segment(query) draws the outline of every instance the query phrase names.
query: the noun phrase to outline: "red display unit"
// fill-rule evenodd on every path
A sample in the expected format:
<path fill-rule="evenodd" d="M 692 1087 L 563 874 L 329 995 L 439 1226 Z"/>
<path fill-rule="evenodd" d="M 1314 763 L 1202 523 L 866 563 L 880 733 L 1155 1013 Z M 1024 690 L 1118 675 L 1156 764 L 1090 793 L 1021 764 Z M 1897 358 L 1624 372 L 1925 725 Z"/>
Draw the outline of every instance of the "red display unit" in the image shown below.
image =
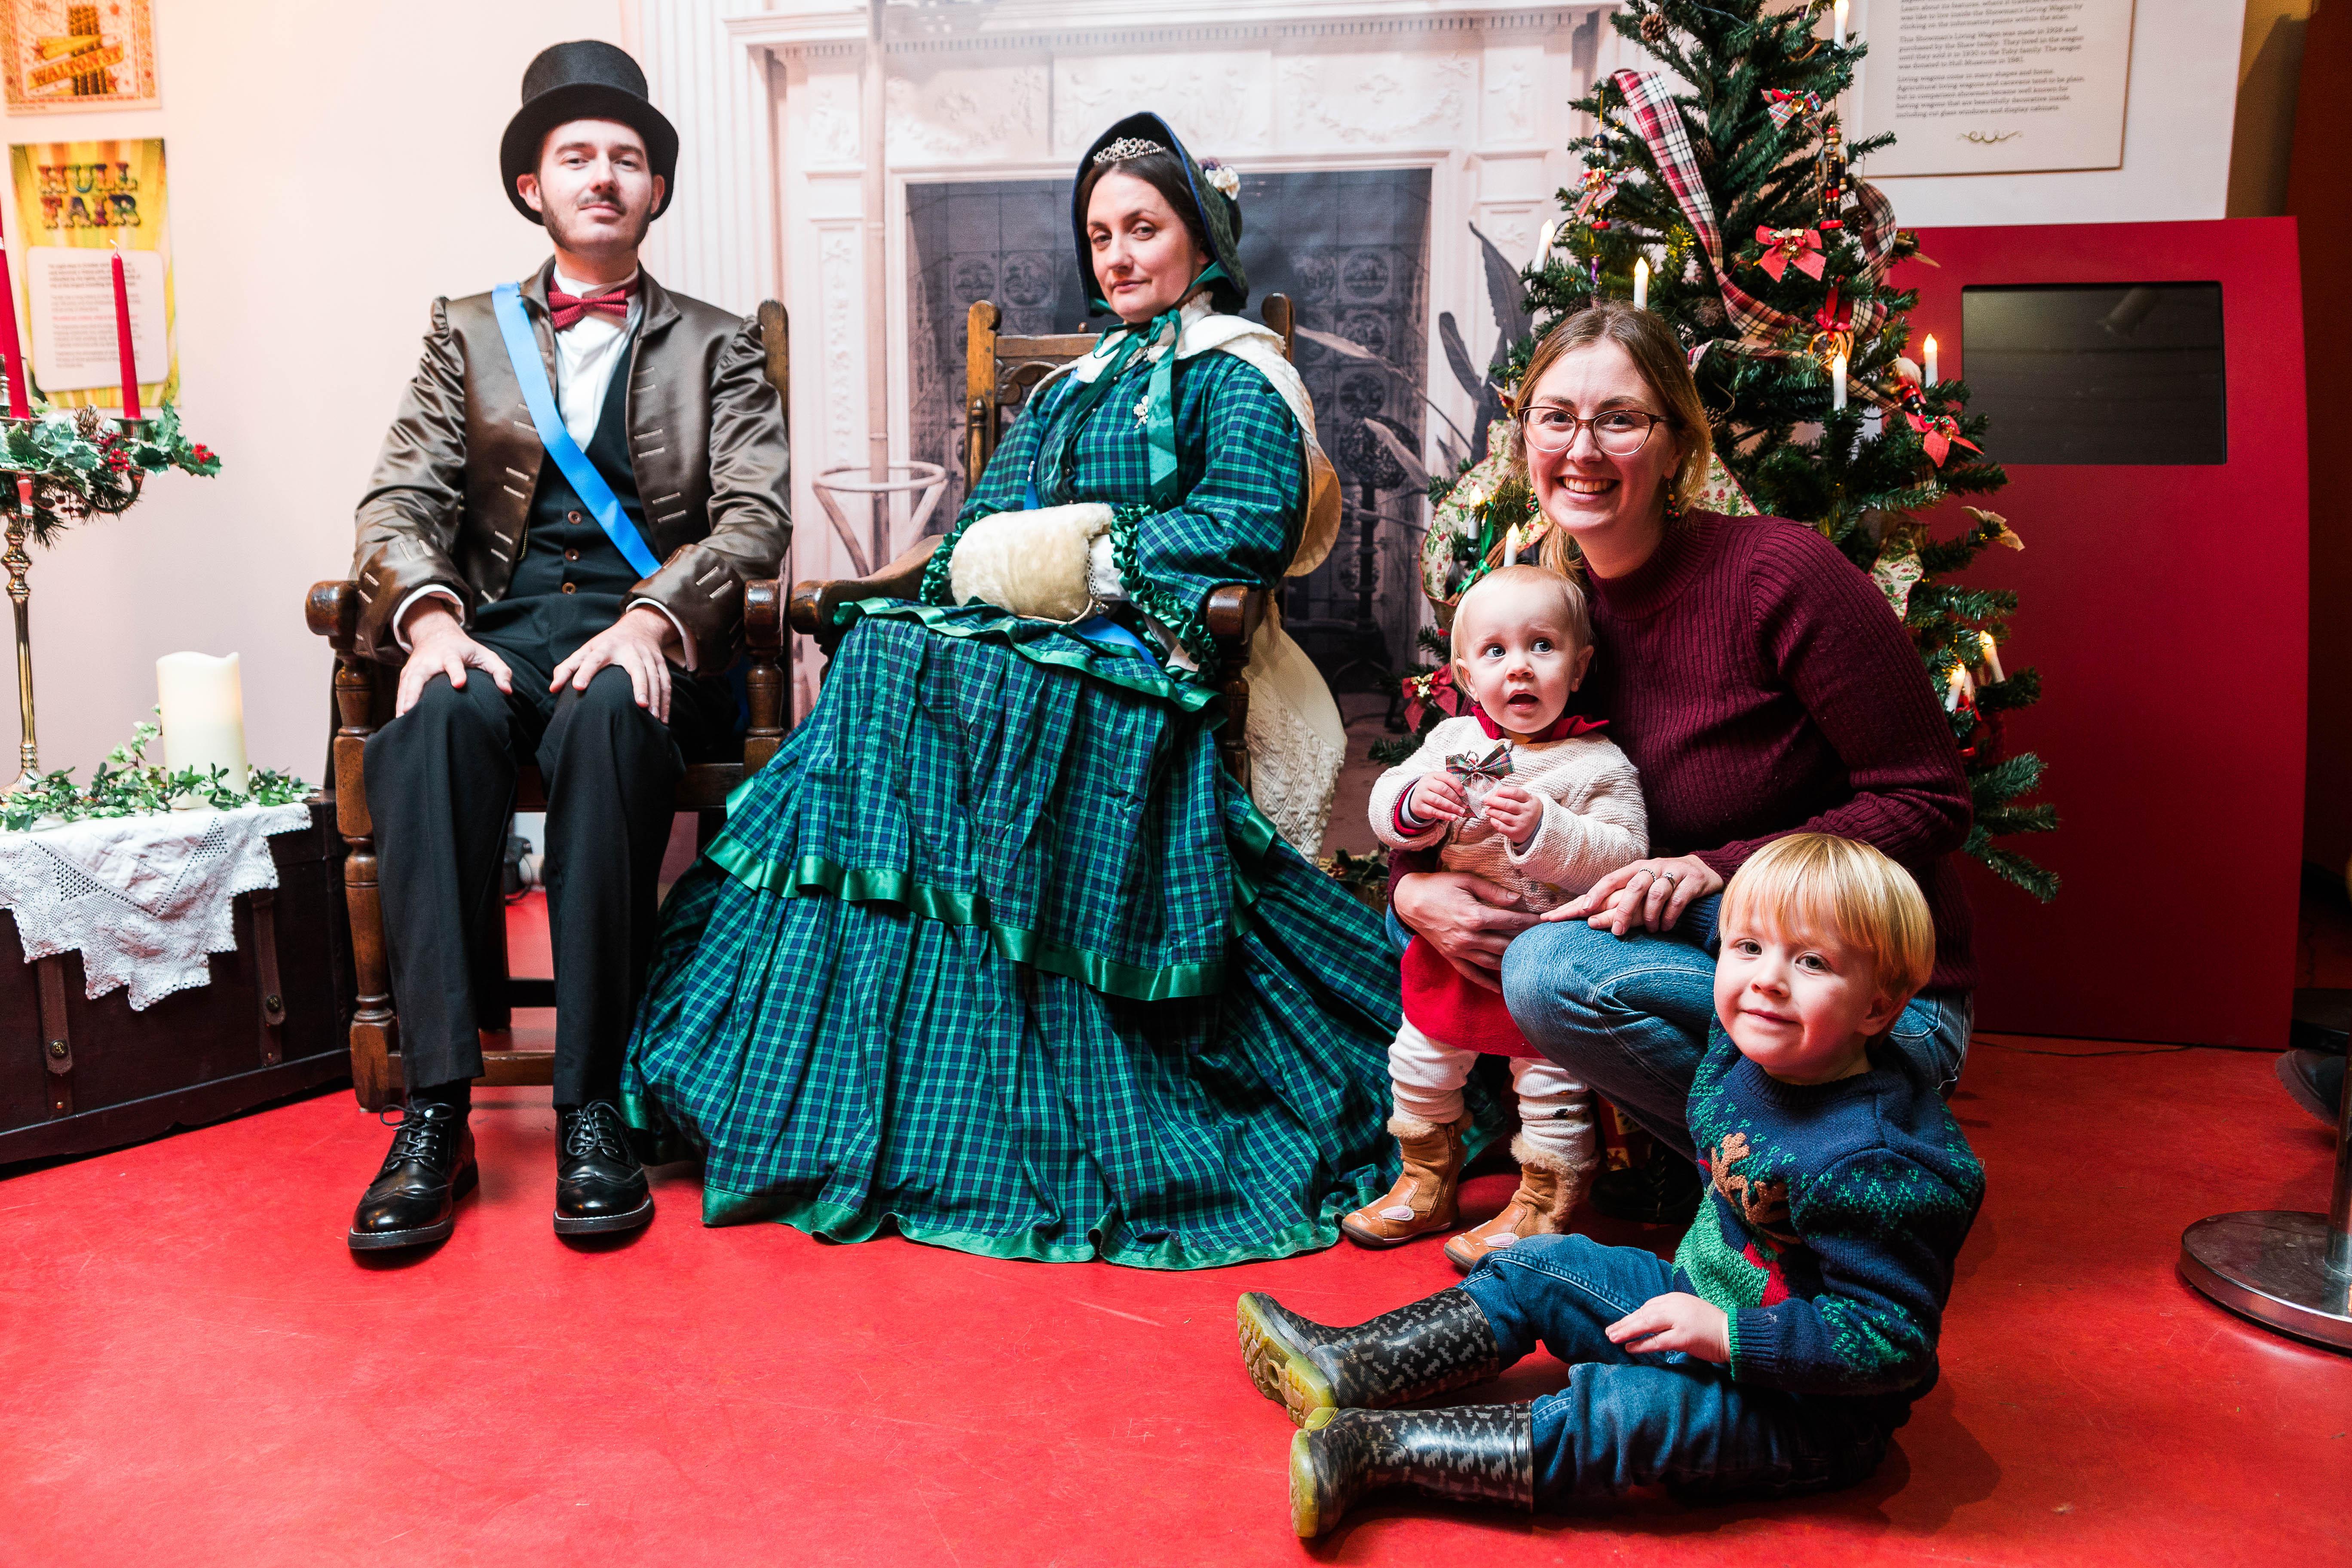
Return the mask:
<path fill-rule="evenodd" d="M 1936 335 L 1943 376 L 1961 378 L 1995 421 L 1985 446 L 2011 482 L 1983 504 L 2007 517 L 2025 549 L 1988 551 L 1962 580 L 2021 595 L 2002 660 L 2042 672 L 2043 700 L 2007 720 L 2007 749 L 2037 752 L 2049 765 L 2041 796 L 2058 806 L 2060 830 L 2013 843 L 2064 879 L 2057 900 L 2045 906 L 1973 865 L 1969 873 L 1981 973 L 1978 1028 L 2079 1037 L 2285 1047 L 2294 982 L 2305 748 L 2307 484 L 2302 306 L 2293 219 L 1922 229 L 1922 254 L 1938 266 L 1904 265 L 1895 280 L 1920 290 L 1911 349 Z M 1937 520 L 1947 534 L 1965 521 L 1955 510 Z M 1969 375 L 1972 331 L 1982 377 Z"/>

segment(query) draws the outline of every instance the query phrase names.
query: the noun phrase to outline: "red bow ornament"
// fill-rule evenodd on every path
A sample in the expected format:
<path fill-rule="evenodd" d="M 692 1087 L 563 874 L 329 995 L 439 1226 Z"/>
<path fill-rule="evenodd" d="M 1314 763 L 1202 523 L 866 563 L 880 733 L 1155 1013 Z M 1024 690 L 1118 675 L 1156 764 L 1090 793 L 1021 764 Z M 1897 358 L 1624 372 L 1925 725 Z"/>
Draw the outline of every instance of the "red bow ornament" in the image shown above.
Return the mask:
<path fill-rule="evenodd" d="M 1818 230 L 1791 228 L 1775 229 L 1760 226 L 1756 231 L 1756 239 L 1766 247 L 1759 264 L 1777 283 L 1790 265 L 1817 280 L 1823 276 L 1826 262 L 1822 237 Z"/>
<path fill-rule="evenodd" d="M 1823 114 L 1824 105 L 1818 94 L 1811 92 L 1800 94 L 1780 89 L 1766 89 L 1763 93 L 1768 104 L 1768 113 L 1775 129 L 1784 129 L 1790 121 L 1801 115 L 1817 118 Z"/>
<path fill-rule="evenodd" d="M 1418 731 L 1425 708 L 1433 706 L 1449 717 L 1460 715 L 1463 706 L 1463 695 L 1454 684 L 1451 663 L 1446 663 L 1425 675 L 1406 677 L 1402 682 L 1405 722 L 1410 731 Z"/>
<path fill-rule="evenodd" d="M 1923 391 L 1917 382 L 1905 374 L 1898 382 L 1897 399 L 1910 426 L 1921 436 L 1923 447 L 1935 466 L 1941 468 L 1953 444 L 1981 453 L 1979 447 L 1959 435 L 1958 420 L 1949 415 L 1928 414 Z"/>

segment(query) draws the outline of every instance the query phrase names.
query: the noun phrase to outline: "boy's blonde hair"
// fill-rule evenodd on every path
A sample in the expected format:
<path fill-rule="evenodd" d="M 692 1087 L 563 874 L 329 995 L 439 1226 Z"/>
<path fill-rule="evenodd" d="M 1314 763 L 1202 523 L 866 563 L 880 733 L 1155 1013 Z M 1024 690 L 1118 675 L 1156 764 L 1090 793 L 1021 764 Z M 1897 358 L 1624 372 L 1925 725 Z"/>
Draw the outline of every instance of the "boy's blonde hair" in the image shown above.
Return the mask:
<path fill-rule="evenodd" d="M 1833 933 L 1843 944 L 1872 953 L 1881 994 L 1906 1002 L 1925 985 L 1935 963 L 1935 929 L 1925 899 L 1912 875 L 1873 846 L 1829 834 L 1800 833 L 1773 840 L 1739 867 L 1724 891 L 1718 920 L 1727 922 L 1742 910 L 1755 910 L 1786 931 Z"/>
<path fill-rule="evenodd" d="M 1474 598 L 1496 584 L 1520 584 L 1541 589 L 1555 595 L 1568 630 L 1580 647 L 1591 646 L 1593 636 L 1587 598 L 1577 579 L 1543 566 L 1523 563 L 1498 568 L 1479 578 L 1462 594 L 1455 605 L 1449 633 L 1450 658 L 1458 664 L 1463 658 L 1462 639 L 1466 610 Z"/>

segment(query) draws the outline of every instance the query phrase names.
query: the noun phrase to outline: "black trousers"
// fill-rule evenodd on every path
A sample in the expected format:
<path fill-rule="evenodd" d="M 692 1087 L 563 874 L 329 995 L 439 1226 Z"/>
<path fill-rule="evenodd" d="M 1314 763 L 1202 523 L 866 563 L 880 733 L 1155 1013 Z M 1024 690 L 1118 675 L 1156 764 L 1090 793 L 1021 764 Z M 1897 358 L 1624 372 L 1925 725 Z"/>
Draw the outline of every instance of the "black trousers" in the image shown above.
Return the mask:
<path fill-rule="evenodd" d="M 483 1071 L 471 960 L 488 921 L 504 918 L 498 880 L 520 760 L 536 761 L 547 788 L 544 880 L 549 904 L 557 1012 L 554 1102 L 566 1105 L 613 1098 L 655 937 L 656 883 L 687 754 L 706 755 L 730 725 L 733 700 L 723 682 L 692 680 L 675 670 L 669 725 L 636 705 L 626 672 L 608 666 L 582 691 L 549 692 L 557 647 L 541 637 L 505 637 L 479 629 L 476 636 L 511 667 L 513 692 L 502 693 L 487 672 L 470 669 L 462 690 L 436 676 L 413 708 L 368 738 L 363 774 L 379 857 L 381 895 L 405 1079 L 412 1087 L 473 1079 Z"/>

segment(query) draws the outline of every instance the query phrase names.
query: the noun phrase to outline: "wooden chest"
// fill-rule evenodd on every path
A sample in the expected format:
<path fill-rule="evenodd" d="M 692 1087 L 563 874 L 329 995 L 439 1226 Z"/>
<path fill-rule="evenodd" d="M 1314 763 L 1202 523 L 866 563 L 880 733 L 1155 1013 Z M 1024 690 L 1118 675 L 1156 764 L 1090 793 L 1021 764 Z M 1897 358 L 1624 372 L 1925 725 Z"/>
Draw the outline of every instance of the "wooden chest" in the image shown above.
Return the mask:
<path fill-rule="evenodd" d="M 142 1012 L 131 1010 L 123 989 L 89 1001 L 78 952 L 26 964 L 12 916 L 0 910 L 0 1163 L 95 1151 L 215 1121 L 285 1095 L 349 1078 L 348 1028 L 355 991 L 341 879 L 342 841 L 335 831 L 332 805 L 313 805 L 310 827 L 269 838 L 280 886 L 235 900 L 236 952 L 211 956 L 209 984 L 168 994 Z"/>

